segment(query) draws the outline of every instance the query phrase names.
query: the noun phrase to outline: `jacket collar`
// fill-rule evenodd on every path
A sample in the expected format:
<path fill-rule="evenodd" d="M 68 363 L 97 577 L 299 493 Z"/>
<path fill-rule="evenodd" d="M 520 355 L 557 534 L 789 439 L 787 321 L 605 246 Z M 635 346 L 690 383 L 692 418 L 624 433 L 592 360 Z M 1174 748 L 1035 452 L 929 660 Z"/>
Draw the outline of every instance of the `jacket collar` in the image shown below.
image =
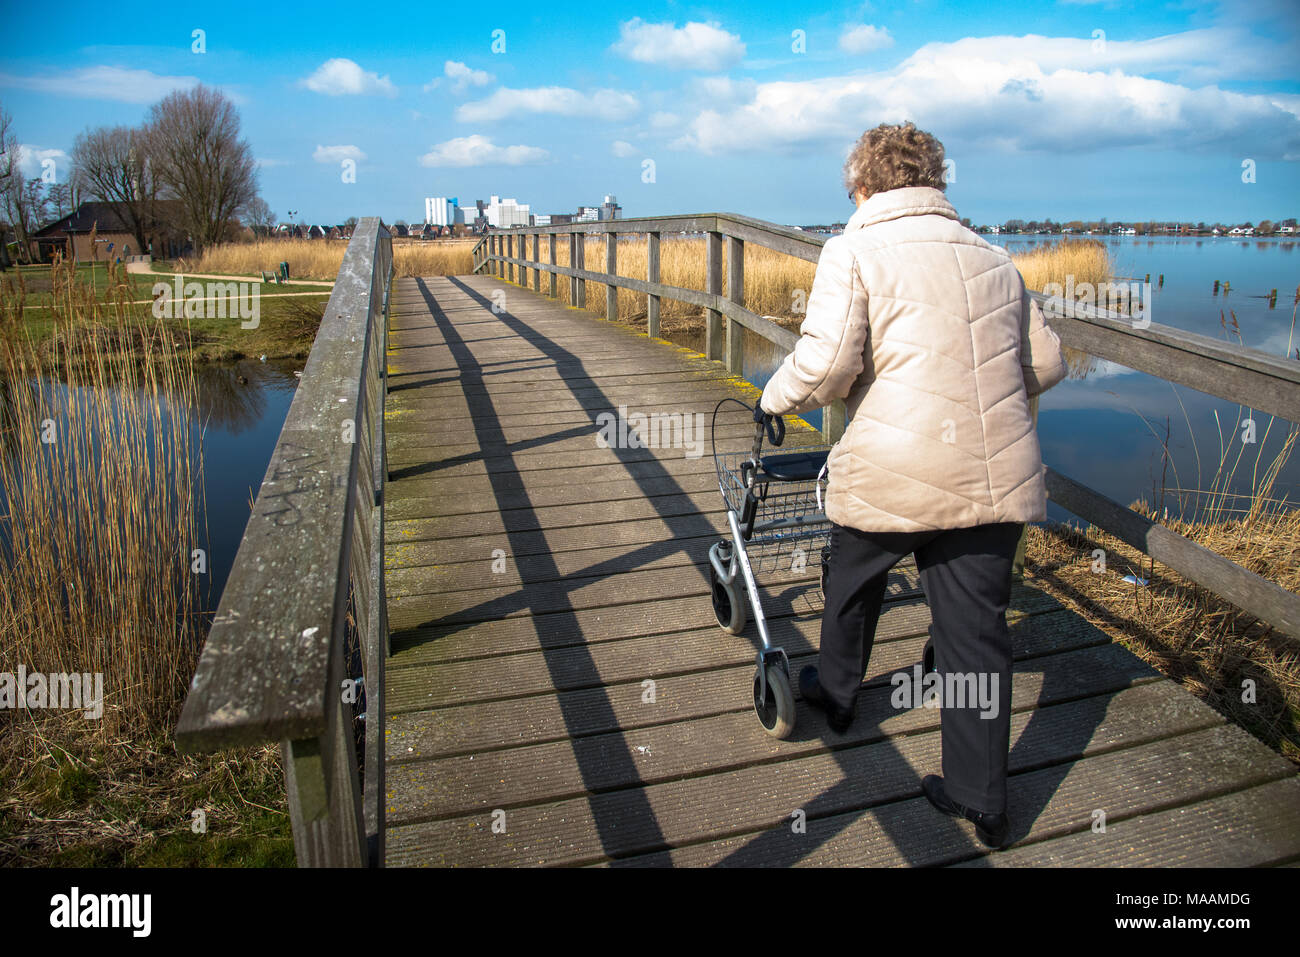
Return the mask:
<path fill-rule="evenodd" d="M 844 231 L 847 232 L 905 216 L 936 214 L 955 220 L 959 219 L 955 209 L 940 190 L 930 187 L 907 187 L 877 193 L 868 198 L 855 212 L 846 223 Z"/>

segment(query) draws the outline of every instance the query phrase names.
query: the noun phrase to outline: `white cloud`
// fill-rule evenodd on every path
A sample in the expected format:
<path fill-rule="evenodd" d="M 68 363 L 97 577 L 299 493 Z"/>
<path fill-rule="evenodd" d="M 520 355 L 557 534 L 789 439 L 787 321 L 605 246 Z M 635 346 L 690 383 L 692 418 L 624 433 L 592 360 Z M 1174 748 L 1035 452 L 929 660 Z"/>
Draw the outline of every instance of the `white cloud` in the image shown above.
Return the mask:
<path fill-rule="evenodd" d="M 611 146 L 611 150 L 614 156 L 622 158 L 626 158 L 634 155 L 637 151 L 633 145 L 623 140 L 615 140 Z"/>
<path fill-rule="evenodd" d="M 354 145 L 340 145 L 326 146 L 318 145 L 313 153 L 313 160 L 319 163 L 329 163 L 336 164 L 346 159 L 351 159 L 358 163 L 363 161 L 367 158 L 365 153 Z"/>
<path fill-rule="evenodd" d="M 791 149 L 811 144 L 848 146 L 866 127 L 909 119 L 948 142 L 981 143 L 1009 150 L 1075 151 L 1146 145 L 1167 149 L 1198 149 L 1264 143 L 1265 156 L 1300 154 L 1300 124 L 1292 102 L 1274 95 L 1234 93 L 1215 86 L 1192 87 L 1124 72 L 1113 63 L 1115 57 L 1129 64 L 1184 69 L 1191 60 L 1173 58 L 1169 50 L 1203 50 L 1199 37 L 1110 45 L 1100 61 L 1087 40 L 1028 37 L 973 39 L 926 45 L 893 69 L 794 82 L 763 82 L 745 104 L 706 108 L 672 146 L 706 151 Z"/>
<path fill-rule="evenodd" d="M 53 74 L 28 76 L 0 73 L 0 86 L 30 89 L 38 92 L 77 98 L 108 100 L 139 104 L 153 103 L 176 90 L 190 89 L 199 83 L 198 77 L 160 75 L 144 69 L 131 69 L 102 65 Z"/>
<path fill-rule="evenodd" d="M 377 73 L 365 71 L 356 62 L 346 58 L 333 58 L 328 60 L 309 76 L 300 81 L 299 85 L 316 92 L 332 96 L 347 95 L 382 95 L 392 97 L 397 95 L 397 90 L 387 76 L 380 77 Z"/>
<path fill-rule="evenodd" d="M 44 160 L 53 160 L 55 164 L 54 170 L 56 182 L 67 182 L 70 166 L 70 158 L 64 150 L 55 148 L 44 148 L 29 144 L 19 144 L 16 160 L 24 179 L 39 178 L 44 171 L 42 164 Z"/>
<path fill-rule="evenodd" d="M 501 147 L 493 144 L 490 139 L 478 134 L 456 138 L 435 145 L 430 152 L 420 158 L 420 165 L 428 167 L 472 167 L 490 165 L 500 165 L 515 166 L 541 163 L 549 159 L 549 153 L 541 148 L 523 145 Z"/>
<path fill-rule="evenodd" d="M 739 37 L 724 30 L 716 23 L 689 22 L 679 29 L 671 22 L 652 24 L 634 18 L 620 25 L 620 40 L 610 48 L 636 62 L 665 65 L 672 68 L 716 71 L 727 68 L 743 58 L 746 47 Z"/>
<path fill-rule="evenodd" d="M 957 61 L 967 59 L 980 61 L 1031 62 L 1041 66 L 1068 70 L 1168 74 L 1181 82 L 1206 84 L 1230 77 L 1258 80 L 1270 66 L 1284 60 L 1289 50 L 1274 40 L 1264 41 L 1242 28 L 1217 27 L 1192 30 L 1143 40 L 1118 40 L 1105 37 L 1046 37 L 1041 35 L 970 37 L 952 42 L 937 42 L 924 45 L 913 54 L 912 59 Z"/>
<path fill-rule="evenodd" d="M 737 80 L 725 75 L 697 78 L 688 85 L 694 94 L 714 106 L 722 106 L 740 101 L 747 101 L 752 99 L 758 85 L 754 80 L 745 78 Z"/>
<path fill-rule="evenodd" d="M 635 96 L 615 90 L 602 89 L 587 93 L 564 87 L 548 87 L 524 89 L 503 88 L 497 90 L 487 98 L 463 104 L 456 109 L 456 118 L 463 122 L 487 122 L 498 121 L 518 114 L 525 115 L 548 114 L 609 120 L 624 120 L 636 113 L 641 106 Z"/>
<path fill-rule="evenodd" d="M 894 39 L 886 28 L 863 24 L 846 28 L 839 38 L 839 46 L 841 50 L 851 54 L 864 54 L 887 48 L 893 45 Z"/>
<path fill-rule="evenodd" d="M 462 62 L 449 60 L 444 64 L 444 77 L 452 80 L 451 87 L 454 93 L 462 93 L 470 86 L 482 87 L 495 80 L 494 75 L 482 70 L 472 69 Z M 434 79 L 424 86 L 424 92 L 429 92 L 440 85 L 443 78 L 439 77 Z"/>
<path fill-rule="evenodd" d="M 679 125 L 681 121 L 681 117 L 674 113 L 663 111 L 658 111 L 651 115 L 649 122 L 652 128 L 659 130 L 670 129 Z"/>

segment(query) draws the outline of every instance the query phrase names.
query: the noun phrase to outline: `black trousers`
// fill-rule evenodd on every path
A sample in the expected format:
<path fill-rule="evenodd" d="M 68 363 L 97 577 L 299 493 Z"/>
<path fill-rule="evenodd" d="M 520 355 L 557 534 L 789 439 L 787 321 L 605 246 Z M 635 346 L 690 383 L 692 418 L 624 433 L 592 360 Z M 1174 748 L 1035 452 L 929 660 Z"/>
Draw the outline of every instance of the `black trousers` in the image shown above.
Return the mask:
<path fill-rule="evenodd" d="M 837 525 L 832 528 L 819 661 L 819 679 L 825 694 L 842 707 L 851 707 L 865 675 L 884 598 L 888 572 L 907 554 L 914 553 L 932 619 L 930 632 L 939 674 L 976 675 L 991 692 L 996 675 L 996 711 L 993 717 L 981 717 L 981 709 L 968 701 L 966 706 L 941 709 L 942 766 L 946 793 L 954 800 L 974 809 L 996 813 L 1005 810 L 1009 734 L 1012 655 L 1005 615 L 1010 595 L 1012 565 L 1023 526 L 1018 523 L 999 523 L 961 529 L 905 533 L 865 532 Z"/>

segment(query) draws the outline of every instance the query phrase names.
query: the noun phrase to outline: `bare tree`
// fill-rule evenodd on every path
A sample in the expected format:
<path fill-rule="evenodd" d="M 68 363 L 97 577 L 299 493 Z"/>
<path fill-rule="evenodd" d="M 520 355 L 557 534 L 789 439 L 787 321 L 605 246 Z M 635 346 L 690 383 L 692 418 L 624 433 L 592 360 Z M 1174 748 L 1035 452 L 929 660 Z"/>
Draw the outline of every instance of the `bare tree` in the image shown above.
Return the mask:
<path fill-rule="evenodd" d="M 12 123 L 10 115 L 0 105 L 0 213 L 9 221 L 10 193 L 21 184 L 21 175 L 18 162 L 18 143 L 11 129 Z M 11 264 L 9 259 L 7 242 L 8 222 L 5 228 L 0 228 L 0 270 L 7 269 Z"/>
<path fill-rule="evenodd" d="M 40 177 L 28 179 L 22 186 L 22 205 L 26 219 L 24 224 L 29 234 L 36 232 L 49 221 L 49 202 L 45 182 Z"/>
<path fill-rule="evenodd" d="M 244 212 L 244 223 L 253 230 L 255 236 L 265 236 L 270 234 L 277 221 L 277 216 L 259 195 L 248 202 Z"/>
<path fill-rule="evenodd" d="M 48 200 L 55 214 L 55 218 L 61 219 L 74 209 L 71 205 L 72 189 L 69 183 L 51 183 L 48 189 Z"/>
<path fill-rule="evenodd" d="M 149 238 L 156 228 L 156 209 L 157 189 L 147 157 L 146 146 L 142 130 L 119 126 L 97 128 L 81 133 L 75 140 L 71 155 L 74 180 L 84 194 L 114 204 L 125 224 L 132 233 L 140 249 L 147 249 Z"/>
<path fill-rule="evenodd" d="M 255 163 L 249 143 L 240 137 L 240 120 L 232 102 L 219 91 L 200 84 L 187 91 L 175 91 L 151 108 L 146 130 L 149 156 L 161 195 L 178 201 L 183 226 L 194 240 L 197 252 L 223 238 L 230 224 L 257 195 Z"/>

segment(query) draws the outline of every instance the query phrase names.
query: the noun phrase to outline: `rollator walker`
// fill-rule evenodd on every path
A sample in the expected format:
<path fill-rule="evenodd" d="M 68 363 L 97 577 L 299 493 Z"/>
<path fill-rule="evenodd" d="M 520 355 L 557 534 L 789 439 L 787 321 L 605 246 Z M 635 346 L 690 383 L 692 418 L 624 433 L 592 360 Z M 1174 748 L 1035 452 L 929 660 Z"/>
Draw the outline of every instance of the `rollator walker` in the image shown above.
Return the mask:
<path fill-rule="evenodd" d="M 811 446 L 780 454 L 762 455 L 765 434 L 769 446 L 780 447 L 785 439 L 785 422 L 779 415 L 756 422 L 751 452 L 722 453 L 717 449 L 717 414 L 728 402 L 753 413 L 755 409 L 729 397 L 718 404 L 713 413 L 711 440 L 719 490 L 723 498 L 730 533 L 709 548 L 711 599 L 718 625 L 732 635 L 743 633 L 749 613 L 753 615 L 760 641 L 753 684 L 753 708 L 767 733 L 785 739 L 794 729 L 796 714 L 789 664 L 785 651 L 772 643 L 755 572 L 769 573 L 784 565 L 789 568 L 801 557 L 817 554 L 821 564 L 821 587 L 824 592 L 829 553 L 830 525 L 822 505 L 821 482 L 830 449 L 828 445 Z"/>

